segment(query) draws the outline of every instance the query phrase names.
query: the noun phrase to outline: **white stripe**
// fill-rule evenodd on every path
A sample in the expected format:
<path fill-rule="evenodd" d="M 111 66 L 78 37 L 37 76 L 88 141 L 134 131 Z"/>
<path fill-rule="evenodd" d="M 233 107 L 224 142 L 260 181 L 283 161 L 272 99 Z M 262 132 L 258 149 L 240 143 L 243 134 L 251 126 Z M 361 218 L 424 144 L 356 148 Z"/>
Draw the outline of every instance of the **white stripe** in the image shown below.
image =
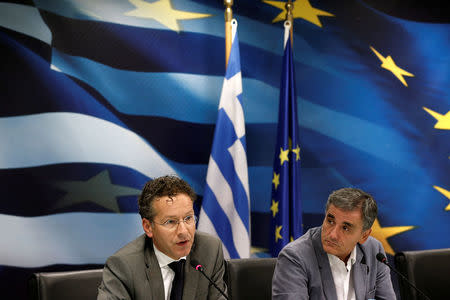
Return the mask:
<path fill-rule="evenodd" d="M 214 194 L 218 202 L 231 224 L 234 244 L 240 257 L 249 257 L 250 246 L 249 235 L 246 228 L 236 210 L 233 199 L 232 191 L 228 183 L 222 174 L 216 163 L 212 157 L 210 157 L 206 181 Z"/>
<path fill-rule="evenodd" d="M 238 177 L 245 189 L 248 201 L 248 207 L 250 207 L 250 202 L 248 178 L 248 171 L 246 153 L 241 141 L 237 139 L 232 146 L 228 148 L 228 151 L 232 157 L 235 171 L 236 171 Z"/>
<path fill-rule="evenodd" d="M 102 163 L 119 165 L 134 169 L 151 178 L 176 173 L 160 156 L 157 152 L 138 135 L 131 131 L 111 122 L 87 115 L 72 113 L 45 113 L 36 115 L 4 118 L 0 118 L 0 139 L 2 143 L 0 150 L 0 169 L 33 167 L 42 165 L 77 162 L 88 163 Z"/>
<path fill-rule="evenodd" d="M 37 8 L 25 5 L 9 3 L 0 3 L 0 26 L 22 33 L 40 40 L 49 45 L 51 44 L 52 36 L 51 32 L 43 20 Z"/>
<path fill-rule="evenodd" d="M 57 264 L 103 264 L 107 258 L 127 243 L 143 233 L 140 216 L 136 214 L 82 213 L 68 213 L 33 218 L 4 215 L 0 215 L 0 265 L 4 265 L 29 268 Z"/>
<path fill-rule="evenodd" d="M 200 212 L 199 219 L 198 230 L 201 231 L 205 232 L 218 237 L 218 235 L 215 229 L 214 225 L 211 221 L 208 215 L 207 215 L 202 207 Z M 224 258 L 229 260 L 230 256 L 228 250 L 223 243 L 223 248 Z"/>
<path fill-rule="evenodd" d="M 231 39 L 233 44 L 236 35 L 238 24 L 236 19 L 232 19 L 231 22 L 232 34 L 232 38 Z"/>
<path fill-rule="evenodd" d="M 219 110 L 223 108 L 233 124 L 237 137 L 240 138 L 245 135 L 244 113 L 241 104 L 237 98 L 238 95 L 242 94 L 242 83 L 241 72 L 237 72 L 230 80 L 224 79 L 221 97 L 219 105 Z"/>

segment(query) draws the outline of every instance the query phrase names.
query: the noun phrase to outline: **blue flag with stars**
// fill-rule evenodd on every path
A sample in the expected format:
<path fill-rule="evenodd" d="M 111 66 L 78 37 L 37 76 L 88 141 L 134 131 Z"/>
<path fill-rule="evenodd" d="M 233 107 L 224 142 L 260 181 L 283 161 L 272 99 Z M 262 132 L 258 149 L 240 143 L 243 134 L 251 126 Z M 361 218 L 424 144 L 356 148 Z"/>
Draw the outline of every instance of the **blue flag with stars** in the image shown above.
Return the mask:
<path fill-rule="evenodd" d="M 298 116 L 295 86 L 295 76 L 291 40 L 289 36 L 290 25 L 286 21 L 285 30 L 285 46 L 282 69 L 279 104 L 278 129 L 273 168 L 271 209 L 272 213 L 272 229 L 271 252 L 272 256 L 277 256 L 280 251 L 286 244 L 302 235 L 302 208 L 300 194 L 300 147 L 298 127 Z"/>

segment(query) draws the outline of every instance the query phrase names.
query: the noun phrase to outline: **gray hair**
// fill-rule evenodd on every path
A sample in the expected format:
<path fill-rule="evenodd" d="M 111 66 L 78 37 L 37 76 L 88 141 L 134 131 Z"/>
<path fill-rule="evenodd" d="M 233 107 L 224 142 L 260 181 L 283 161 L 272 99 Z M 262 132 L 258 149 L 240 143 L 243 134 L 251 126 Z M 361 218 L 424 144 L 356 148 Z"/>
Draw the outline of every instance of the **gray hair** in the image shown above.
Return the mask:
<path fill-rule="evenodd" d="M 335 207 L 348 211 L 353 210 L 357 208 L 361 208 L 363 223 L 363 231 L 367 230 L 371 228 L 377 216 L 378 210 L 377 205 L 375 201 L 371 195 L 359 189 L 355 188 L 342 188 L 333 192 L 329 195 L 328 200 L 326 204 L 326 212 L 332 203 Z"/>

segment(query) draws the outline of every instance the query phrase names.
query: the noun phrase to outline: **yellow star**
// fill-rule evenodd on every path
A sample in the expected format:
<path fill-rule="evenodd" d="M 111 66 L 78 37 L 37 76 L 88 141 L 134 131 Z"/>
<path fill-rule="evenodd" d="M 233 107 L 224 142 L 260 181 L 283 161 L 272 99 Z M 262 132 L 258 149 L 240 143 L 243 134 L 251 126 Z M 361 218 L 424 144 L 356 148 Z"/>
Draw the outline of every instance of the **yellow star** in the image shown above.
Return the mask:
<path fill-rule="evenodd" d="M 91 202 L 115 212 L 120 212 L 120 211 L 117 201 L 117 197 L 122 196 L 132 196 L 140 194 L 140 190 L 124 186 L 112 184 L 108 170 L 105 170 L 85 181 L 61 181 L 53 182 L 52 185 L 66 192 L 65 196 L 60 199 L 55 203 L 54 208 L 61 208 L 85 202 Z"/>
<path fill-rule="evenodd" d="M 195 19 L 209 17 L 213 15 L 207 14 L 195 13 L 177 10 L 172 8 L 171 0 L 161 0 L 150 3 L 142 0 L 128 0 L 137 8 L 133 10 L 125 13 L 125 15 L 130 16 L 141 18 L 146 18 L 153 19 L 168 28 L 177 32 L 180 32 L 181 28 L 179 24 L 178 25 L 178 20 Z"/>
<path fill-rule="evenodd" d="M 319 16 L 334 16 L 334 15 L 325 11 L 317 9 L 312 7 L 309 0 L 298 0 L 294 2 L 292 14 L 294 19 L 301 18 L 318 26 L 323 27 L 318 17 Z M 285 6 L 286 2 L 277 1 L 263 0 L 265 3 L 278 8 L 282 10 L 282 11 L 276 18 L 272 20 L 272 24 L 273 23 L 281 21 L 284 21 L 287 13 Z"/>
<path fill-rule="evenodd" d="M 290 242 L 294 241 L 294 239 L 292 235 L 290 238 Z"/>
<path fill-rule="evenodd" d="M 381 67 L 386 69 L 392 72 L 403 84 L 403 85 L 408 86 L 404 78 L 403 79 L 403 75 L 405 76 L 414 77 L 414 75 L 398 67 L 393 60 L 391 56 L 388 56 L 385 58 L 376 50 L 371 46 L 370 45 L 370 49 L 374 52 L 381 62 L 382 62 Z"/>
<path fill-rule="evenodd" d="M 437 186 L 433 186 L 433 187 L 446 197 L 450 200 L 450 191 L 449 191 Z M 445 209 L 446 211 L 450 211 L 450 205 L 449 203 Z"/>
<path fill-rule="evenodd" d="M 280 160 L 280 165 L 284 165 L 282 164 L 286 161 L 289 161 L 288 155 L 289 151 L 289 149 L 283 150 L 280 146 L 280 152 L 279 156 Z"/>
<path fill-rule="evenodd" d="M 280 183 L 279 180 L 279 178 L 280 174 L 278 174 L 274 172 L 273 175 L 272 183 L 275 185 L 275 191 Z"/>
<path fill-rule="evenodd" d="M 280 239 L 282 240 L 283 239 L 280 233 L 280 232 L 282 228 L 282 226 L 276 226 L 275 233 L 275 242 L 277 242 L 279 238 Z"/>
<path fill-rule="evenodd" d="M 378 219 L 376 219 L 372 227 L 372 231 L 371 235 L 381 242 L 386 253 L 391 255 L 395 255 L 393 248 L 392 248 L 387 240 L 390 237 L 415 228 L 415 226 L 402 226 L 388 227 L 384 227 L 382 228 L 379 223 Z"/>
<path fill-rule="evenodd" d="M 270 208 L 271 212 L 272 210 L 273 216 L 274 217 L 275 217 L 279 210 L 278 207 L 279 201 L 274 201 L 272 198 L 272 204 Z"/>
<path fill-rule="evenodd" d="M 292 152 L 296 154 L 296 161 L 300 160 L 300 148 L 298 144 L 297 147 L 294 149 L 292 149 Z"/>
<path fill-rule="evenodd" d="M 429 109 L 425 107 L 423 107 L 424 110 L 434 117 L 438 121 L 433 128 L 438 129 L 450 130 L 450 111 L 449 111 L 444 115 L 440 114 Z"/>

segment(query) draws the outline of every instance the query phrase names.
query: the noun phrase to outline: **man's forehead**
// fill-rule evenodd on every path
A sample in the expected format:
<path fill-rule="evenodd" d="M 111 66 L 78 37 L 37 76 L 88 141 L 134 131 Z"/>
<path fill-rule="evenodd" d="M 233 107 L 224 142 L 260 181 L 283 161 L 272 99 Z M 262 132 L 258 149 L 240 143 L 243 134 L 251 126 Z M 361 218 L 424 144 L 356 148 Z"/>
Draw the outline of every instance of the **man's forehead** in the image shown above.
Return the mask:
<path fill-rule="evenodd" d="M 332 204 L 331 204 L 328 209 L 326 213 L 327 218 L 328 217 L 332 217 L 333 218 L 340 223 L 355 224 L 361 223 L 362 225 L 362 214 L 360 206 L 352 210 L 345 210 L 337 207 Z"/>
<path fill-rule="evenodd" d="M 178 194 L 159 196 L 161 197 L 155 197 L 153 200 L 154 203 L 160 202 L 168 205 L 172 205 L 175 202 L 188 199 L 192 202 L 194 202 L 192 200 L 187 194 L 183 193 L 176 193 Z"/>
<path fill-rule="evenodd" d="M 156 215 L 165 216 L 176 216 L 181 215 L 188 214 L 193 211 L 193 203 L 191 199 L 186 195 L 182 194 L 179 194 L 174 196 L 164 196 L 154 199 L 153 207 L 156 211 Z"/>

